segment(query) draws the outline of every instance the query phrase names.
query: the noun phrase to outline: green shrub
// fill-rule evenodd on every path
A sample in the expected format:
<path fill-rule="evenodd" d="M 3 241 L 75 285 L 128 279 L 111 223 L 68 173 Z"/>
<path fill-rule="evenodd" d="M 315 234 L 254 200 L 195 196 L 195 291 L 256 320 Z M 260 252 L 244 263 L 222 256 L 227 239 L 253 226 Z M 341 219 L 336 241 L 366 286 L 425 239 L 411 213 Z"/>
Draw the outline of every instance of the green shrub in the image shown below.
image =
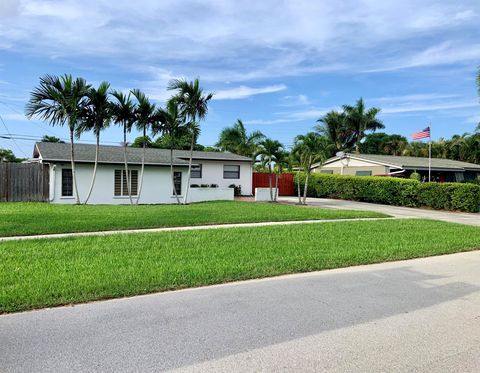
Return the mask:
<path fill-rule="evenodd" d="M 421 181 L 421 175 L 417 172 L 415 171 L 410 175 L 410 179 L 417 180 L 417 181 Z"/>
<path fill-rule="evenodd" d="M 422 183 L 413 179 L 402 179 L 390 177 L 364 177 L 333 175 L 314 173 L 310 175 L 307 194 L 309 197 L 328 198 L 334 198 L 368 202 L 411 207 L 429 207 L 434 209 L 455 210 L 471 212 L 480 212 L 480 187 L 473 184 L 451 183 Z M 299 178 L 302 191 L 305 181 L 305 174 L 300 174 L 295 180 L 295 189 Z"/>

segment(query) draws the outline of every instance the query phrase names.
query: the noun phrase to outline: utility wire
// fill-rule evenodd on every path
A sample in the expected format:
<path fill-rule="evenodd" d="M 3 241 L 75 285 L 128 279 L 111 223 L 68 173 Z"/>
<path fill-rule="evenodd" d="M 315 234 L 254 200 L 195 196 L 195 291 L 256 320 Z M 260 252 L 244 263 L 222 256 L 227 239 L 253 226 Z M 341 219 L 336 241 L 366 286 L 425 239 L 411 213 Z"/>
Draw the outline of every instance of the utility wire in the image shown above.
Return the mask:
<path fill-rule="evenodd" d="M 2 116 L 0 114 L 0 120 L 5 128 L 6 130 L 8 135 L 10 135 L 10 138 L 17 148 L 25 157 L 25 158 L 29 158 L 29 157 L 18 144 L 15 139 L 14 139 L 10 133 L 10 132 L 5 122 L 4 121 Z"/>

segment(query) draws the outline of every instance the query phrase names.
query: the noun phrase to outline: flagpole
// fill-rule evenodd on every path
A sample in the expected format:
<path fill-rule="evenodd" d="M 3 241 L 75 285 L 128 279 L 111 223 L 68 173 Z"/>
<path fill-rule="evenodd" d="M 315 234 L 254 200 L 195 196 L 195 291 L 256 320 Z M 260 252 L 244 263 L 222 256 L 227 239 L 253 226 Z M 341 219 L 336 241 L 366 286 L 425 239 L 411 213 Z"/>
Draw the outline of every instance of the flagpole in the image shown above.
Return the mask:
<path fill-rule="evenodd" d="M 429 155 L 428 172 L 428 181 L 431 182 L 431 144 L 432 146 L 431 137 L 431 124 L 430 122 L 429 129 Z"/>

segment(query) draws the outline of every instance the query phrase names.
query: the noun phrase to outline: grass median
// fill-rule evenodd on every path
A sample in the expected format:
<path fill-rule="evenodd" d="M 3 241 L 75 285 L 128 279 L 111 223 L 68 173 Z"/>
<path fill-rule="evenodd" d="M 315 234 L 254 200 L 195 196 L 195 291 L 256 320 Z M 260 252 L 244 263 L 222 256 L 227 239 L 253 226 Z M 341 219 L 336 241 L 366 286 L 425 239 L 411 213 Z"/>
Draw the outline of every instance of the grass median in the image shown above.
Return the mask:
<path fill-rule="evenodd" d="M 480 228 L 427 220 L 388 220 L 341 222 L 248 228 L 235 228 L 189 231 L 82 237 L 63 239 L 13 241 L 0 243 L 0 312 L 11 312 L 161 291 L 213 284 L 299 272 L 303 272 L 458 252 L 480 248 Z"/>
<path fill-rule="evenodd" d="M 387 215 L 379 213 L 366 211 L 347 211 L 323 209 L 281 204 L 219 201 L 200 203 L 188 205 L 142 205 L 136 206 L 124 205 L 120 206 L 108 205 L 58 205 L 42 203 L 18 203 L 0 204 L 0 236 L 11 236 L 94 231 L 186 226 L 273 221 L 335 219 L 353 218 L 386 217 Z"/>

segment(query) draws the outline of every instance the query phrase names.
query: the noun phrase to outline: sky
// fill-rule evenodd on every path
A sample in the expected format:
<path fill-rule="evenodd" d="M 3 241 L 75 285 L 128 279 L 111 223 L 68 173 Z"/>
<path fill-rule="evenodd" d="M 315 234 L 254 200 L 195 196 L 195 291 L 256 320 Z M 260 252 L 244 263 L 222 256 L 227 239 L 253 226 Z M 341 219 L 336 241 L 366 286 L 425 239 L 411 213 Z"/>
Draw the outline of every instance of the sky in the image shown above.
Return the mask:
<path fill-rule="evenodd" d="M 215 93 L 206 121 L 201 123 L 200 144 L 214 145 L 222 128 L 242 119 L 249 131 L 258 130 L 290 147 L 295 136 L 312 130 L 317 120 L 328 111 L 354 102 L 362 96 L 368 107 L 375 106 L 382 109 L 380 116 L 387 133 L 399 133 L 406 136 L 431 124 L 433 138 L 448 137 L 456 133 L 472 132 L 480 119 L 480 104 L 474 79 L 480 62 L 480 0 L 405 0 L 401 1 L 379 0 L 284 0 L 241 1 L 213 0 L 208 1 L 116 0 L 0 0 L 0 117 L 0 135 L 11 134 L 34 138 L 49 135 L 67 139 L 68 129 L 25 118 L 24 109 L 30 93 L 44 74 L 81 76 L 94 86 L 105 80 L 118 90 L 141 89 L 159 106 L 172 94 L 165 88 L 172 78 L 199 79 L 204 90 Z M 31 157 L 34 141 L 0 139 L 0 147 L 12 149 L 18 157 Z M 102 143 L 118 145 L 122 137 L 120 127 L 111 127 L 102 134 Z M 80 142 L 91 142 L 94 136 L 85 133 Z M 131 142 L 139 134 L 134 131 L 130 136 Z"/>

